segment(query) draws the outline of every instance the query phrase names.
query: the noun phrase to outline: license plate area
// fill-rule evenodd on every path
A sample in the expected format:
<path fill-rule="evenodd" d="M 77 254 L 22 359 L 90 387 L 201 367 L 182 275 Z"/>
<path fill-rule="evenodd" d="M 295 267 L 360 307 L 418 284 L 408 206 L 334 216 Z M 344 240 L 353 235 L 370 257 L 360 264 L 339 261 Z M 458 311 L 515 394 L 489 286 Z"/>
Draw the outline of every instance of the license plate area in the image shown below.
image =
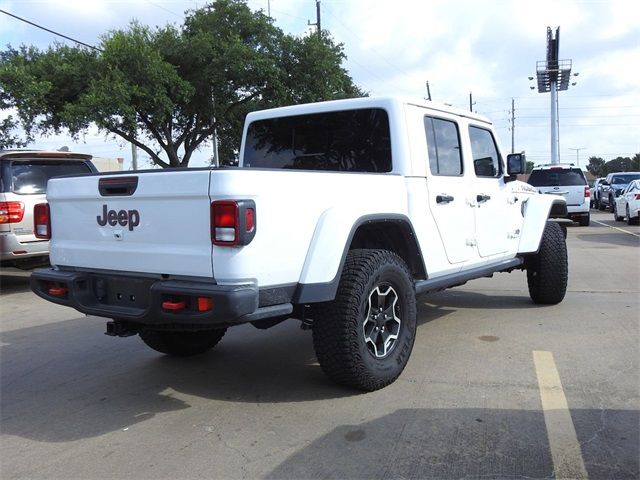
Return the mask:
<path fill-rule="evenodd" d="M 150 299 L 150 290 L 154 280 L 113 277 L 94 277 L 92 280 L 93 291 L 96 299 L 100 304 L 112 306 L 141 309 L 147 309 Z"/>

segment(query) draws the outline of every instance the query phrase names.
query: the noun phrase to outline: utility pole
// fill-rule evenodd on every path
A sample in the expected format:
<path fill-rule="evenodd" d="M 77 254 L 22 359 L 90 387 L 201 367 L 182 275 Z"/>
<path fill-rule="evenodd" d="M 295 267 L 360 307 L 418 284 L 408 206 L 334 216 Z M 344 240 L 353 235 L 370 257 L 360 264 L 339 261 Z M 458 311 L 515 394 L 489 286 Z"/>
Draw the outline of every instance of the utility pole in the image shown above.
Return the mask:
<path fill-rule="evenodd" d="M 212 91 L 211 100 L 212 98 L 212 102 L 213 120 L 212 118 L 214 128 L 212 134 L 213 153 L 212 164 L 215 168 L 220 166 L 219 162 L 218 149 L 218 141 L 216 121 L 215 112 L 215 99 Z"/>
<path fill-rule="evenodd" d="M 475 105 L 475 101 L 474 103 L 472 97 L 472 92 L 470 92 L 469 97 L 469 108 L 472 113 L 473 111 L 473 105 Z"/>
<path fill-rule="evenodd" d="M 308 22 L 308 26 L 316 26 L 317 30 L 317 33 L 320 38 L 321 34 L 321 15 L 320 4 L 320 0 L 316 0 L 316 23 L 311 23 L 309 19 Z"/>
<path fill-rule="evenodd" d="M 586 147 L 573 148 L 569 147 L 570 150 L 575 150 L 576 152 L 576 165 L 579 169 L 580 168 L 579 157 L 579 151 L 588 148 Z"/>
<path fill-rule="evenodd" d="M 511 113 L 511 152 L 513 155 L 514 151 L 515 128 L 515 105 L 514 98 L 512 98 Z"/>
<path fill-rule="evenodd" d="M 138 170 L 137 159 L 137 148 L 135 144 L 131 142 L 132 154 L 132 160 L 131 167 L 134 171 Z"/>

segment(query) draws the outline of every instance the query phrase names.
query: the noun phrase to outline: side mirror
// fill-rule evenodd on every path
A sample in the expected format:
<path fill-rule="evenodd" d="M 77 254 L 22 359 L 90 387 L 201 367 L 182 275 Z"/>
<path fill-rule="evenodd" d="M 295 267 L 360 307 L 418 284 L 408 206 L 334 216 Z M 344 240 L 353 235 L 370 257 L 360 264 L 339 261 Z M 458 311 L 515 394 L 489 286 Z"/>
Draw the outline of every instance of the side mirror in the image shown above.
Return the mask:
<path fill-rule="evenodd" d="M 526 173 L 526 159 L 524 153 L 515 153 L 507 155 L 507 174 L 510 176 L 522 174 Z"/>

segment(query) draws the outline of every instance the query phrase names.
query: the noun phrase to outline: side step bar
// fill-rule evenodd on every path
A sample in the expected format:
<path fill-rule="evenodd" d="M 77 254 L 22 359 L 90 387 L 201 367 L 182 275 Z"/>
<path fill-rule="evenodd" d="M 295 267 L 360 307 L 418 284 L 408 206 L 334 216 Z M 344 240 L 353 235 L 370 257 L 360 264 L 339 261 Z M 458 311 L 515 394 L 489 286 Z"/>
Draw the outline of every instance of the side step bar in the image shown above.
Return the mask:
<path fill-rule="evenodd" d="M 516 257 L 501 262 L 476 268 L 466 271 L 454 274 L 441 276 L 436 278 L 418 281 L 415 284 L 416 293 L 421 294 L 436 291 L 463 284 L 470 280 L 489 276 L 494 273 L 506 271 L 514 269 L 520 266 L 524 263 L 524 258 Z"/>

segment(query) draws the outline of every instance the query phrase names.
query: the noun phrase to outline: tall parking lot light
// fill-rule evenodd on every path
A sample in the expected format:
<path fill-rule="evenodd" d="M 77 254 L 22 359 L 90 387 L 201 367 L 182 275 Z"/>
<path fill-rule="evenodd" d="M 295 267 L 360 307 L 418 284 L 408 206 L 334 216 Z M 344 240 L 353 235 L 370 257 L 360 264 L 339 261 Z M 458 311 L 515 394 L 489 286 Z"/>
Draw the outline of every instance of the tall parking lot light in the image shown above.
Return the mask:
<path fill-rule="evenodd" d="M 558 60 L 559 46 L 559 33 L 560 27 L 557 27 L 554 36 L 551 28 L 547 26 L 547 51 L 546 60 L 536 62 L 537 89 L 539 93 L 550 92 L 550 113 L 551 135 L 551 163 L 555 164 L 559 163 L 559 139 L 558 130 L 559 126 L 558 119 L 558 103 L 557 92 L 568 89 L 570 81 L 572 64 L 572 60 Z"/>

